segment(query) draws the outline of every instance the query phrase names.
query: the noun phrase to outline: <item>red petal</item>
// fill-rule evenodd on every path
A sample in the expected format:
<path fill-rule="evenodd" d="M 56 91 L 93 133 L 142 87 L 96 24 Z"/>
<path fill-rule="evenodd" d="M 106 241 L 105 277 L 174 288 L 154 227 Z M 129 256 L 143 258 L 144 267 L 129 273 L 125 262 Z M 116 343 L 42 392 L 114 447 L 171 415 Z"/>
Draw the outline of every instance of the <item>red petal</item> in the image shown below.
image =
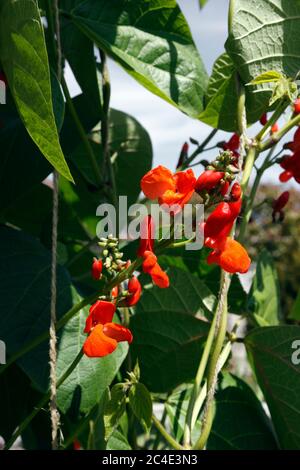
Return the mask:
<path fill-rule="evenodd" d="M 132 341 L 133 337 L 131 331 L 123 326 L 115 323 L 108 323 L 103 327 L 103 331 L 106 336 L 113 339 L 114 341 L 121 342 L 126 341 L 130 344 Z"/>
<path fill-rule="evenodd" d="M 168 275 L 162 270 L 158 263 L 156 263 L 149 273 L 151 276 L 154 283 L 155 284 L 159 287 L 161 288 L 165 288 L 169 287 L 169 283 L 170 284 Z"/>
<path fill-rule="evenodd" d="M 110 337 L 106 336 L 103 331 L 103 325 L 97 325 L 92 331 L 86 340 L 83 346 L 83 353 L 89 357 L 103 357 L 112 353 L 116 349 L 117 345 L 117 341 Z"/>
<path fill-rule="evenodd" d="M 92 316 L 93 325 L 100 324 L 104 324 L 112 321 L 113 316 L 115 312 L 116 308 L 115 304 L 111 302 L 100 300 L 97 301 L 97 302 L 93 304 L 90 308 L 90 312 Z"/>
<path fill-rule="evenodd" d="M 150 199 L 156 199 L 160 197 L 168 190 L 175 190 L 175 183 L 172 172 L 168 169 L 161 165 L 151 170 L 146 174 L 145 174 L 141 181 L 141 188 L 145 195 Z"/>

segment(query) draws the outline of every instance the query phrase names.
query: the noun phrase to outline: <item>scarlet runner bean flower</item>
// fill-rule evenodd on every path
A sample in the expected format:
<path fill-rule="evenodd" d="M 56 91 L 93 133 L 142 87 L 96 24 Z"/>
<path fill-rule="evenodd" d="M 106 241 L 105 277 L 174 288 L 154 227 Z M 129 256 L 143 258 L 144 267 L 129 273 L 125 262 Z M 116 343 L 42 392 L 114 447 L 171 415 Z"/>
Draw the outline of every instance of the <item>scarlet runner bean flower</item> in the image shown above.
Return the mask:
<path fill-rule="evenodd" d="M 265 126 L 267 124 L 268 120 L 267 113 L 265 113 L 261 116 L 260 121 L 261 125 Z"/>
<path fill-rule="evenodd" d="M 127 307 L 133 306 L 137 304 L 140 298 L 142 292 L 142 288 L 140 283 L 137 277 L 134 276 L 129 280 L 128 285 L 128 290 L 129 296 L 125 299 L 125 303 Z"/>
<path fill-rule="evenodd" d="M 244 273 L 248 271 L 251 261 L 244 247 L 238 242 L 228 237 L 231 231 L 234 223 L 240 212 L 242 203 L 241 196 L 242 195 L 240 185 L 236 182 L 232 188 L 231 192 L 232 202 L 221 202 L 210 215 L 204 225 L 204 245 L 213 249 L 207 259 L 208 264 L 217 263 L 224 271 L 231 273 Z"/>
<path fill-rule="evenodd" d="M 94 259 L 92 266 L 92 270 L 91 272 L 92 276 L 95 280 L 99 280 L 101 278 L 102 268 L 103 270 L 103 265 L 102 260 L 99 260 L 95 258 Z"/>
<path fill-rule="evenodd" d="M 208 192 L 217 187 L 221 182 L 221 181 L 224 177 L 225 173 L 223 172 L 211 170 L 205 170 L 199 177 L 196 182 L 195 189 L 197 192 L 208 191 Z"/>
<path fill-rule="evenodd" d="M 279 215 L 279 219 L 281 222 L 284 218 L 284 214 L 283 210 L 284 208 L 287 204 L 289 200 L 290 195 L 289 191 L 284 191 L 273 203 L 273 209 L 272 216 L 274 223 L 278 214 Z"/>
<path fill-rule="evenodd" d="M 158 199 L 159 204 L 165 204 L 168 206 L 177 205 L 179 209 L 183 207 L 183 205 L 189 201 L 194 192 L 196 181 L 195 175 L 191 169 L 173 174 L 170 170 L 161 165 L 151 170 L 146 174 L 145 174 L 141 181 L 141 188 L 147 198 L 153 200 Z"/>
<path fill-rule="evenodd" d="M 169 287 L 169 278 L 167 274 L 162 270 L 157 261 L 157 258 L 154 253 L 154 231 L 155 229 L 153 219 L 149 214 L 143 221 L 141 225 L 141 236 L 140 245 L 138 251 L 138 255 L 144 259 L 142 266 L 144 272 L 150 274 L 152 280 L 157 286 L 161 288 L 165 288 Z"/>
<path fill-rule="evenodd" d="M 300 98 L 297 98 L 294 103 L 294 110 L 295 114 L 300 114 Z"/>
<path fill-rule="evenodd" d="M 86 320 L 86 323 L 84 332 L 89 334 L 83 346 L 83 353 L 89 357 L 103 357 L 112 353 L 116 349 L 119 342 L 127 341 L 130 344 L 133 338 L 130 330 L 121 325 L 112 322 L 113 316 L 117 307 L 114 303 L 102 300 L 99 300 L 90 307 L 90 313 Z"/>
<path fill-rule="evenodd" d="M 246 273 L 249 269 L 251 261 L 246 250 L 240 243 L 235 240 L 228 237 L 225 242 L 223 246 L 222 250 L 217 249 L 210 253 L 207 259 L 208 264 L 216 263 L 225 271 L 232 274 L 237 273 Z"/>

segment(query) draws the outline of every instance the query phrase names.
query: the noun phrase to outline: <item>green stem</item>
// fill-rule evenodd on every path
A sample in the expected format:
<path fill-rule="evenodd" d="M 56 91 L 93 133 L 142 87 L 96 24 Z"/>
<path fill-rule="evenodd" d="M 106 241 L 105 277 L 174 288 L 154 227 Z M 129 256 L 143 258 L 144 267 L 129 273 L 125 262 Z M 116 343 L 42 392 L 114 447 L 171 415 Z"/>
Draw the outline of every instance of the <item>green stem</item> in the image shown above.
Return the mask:
<path fill-rule="evenodd" d="M 154 415 L 152 415 L 152 419 L 153 423 L 157 429 L 165 439 L 170 445 L 173 449 L 178 450 L 187 450 L 182 446 L 171 436 L 160 422 Z"/>
<path fill-rule="evenodd" d="M 27 427 L 40 410 L 46 405 L 50 398 L 50 391 L 44 395 L 30 414 L 23 421 L 8 441 L 5 445 L 6 450 L 11 448 L 15 441 L 22 433 Z M 81 349 L 80 351 L 72 363 L 68 368 L 57 381 L 57 387 L 58 389 L 75 369 L 83 356 L 83 352 Z"/>
<path fill-rule="evenodd" d="M 283 136 L 287 133 L 294 127 L 299 125 L 300 123 L 300 114 L 298 115 L 297 115 L 286 123 L 279 131 L 275 133 L 268 139 L 264 142 L 259 145 L 259 151 L 262 152 L 270 148 L 279 142 Z"/>
<path fill-rule="evenodd" d="M 275 150 L 274 146 L 270 151 L 265 160 L 261 168 L 258 169 L 256 175 L 249 197 L 246 201 L 246 206 L 244 211 L 240 228 L 238 240 L 242 242 L 244 238 L 247 226 L 250 220 L 252 214 L 254 202 L 260 182 L 265 170 L 268 168 L 270 160 Z"/>
<path fill-rule="evenodd" d="M 203 424 L 200 436 L 193 447 L 196 450 L 202 450 L 205 446 L 211 430 L 213 420 L 214 402 L 214 395 L 218 372 L 218 363 L 221 351 L 222 351 L 224 341 L 226 337 L 227 317 L 227 296 L 230 283 L 230 275 L 222 271 L 221 283 L 222 283 L 219 305 L 219 324 L 218 331 L 210 359 L 207 382 L 207 396 L 203 419 Z"/>
<path fill-rule="evenodd" d="M 245 161 L 245 166 L 241 183 L 241 185 L 243 192 L 245 192 L 248 186 L 249 181 L 254 165 L 256 159 L 258 154 L 257 148 L 255 146 L 251 146 L 248 152 L 247 157 Z"/>
<path fill-rule="evenodd" d="M 217 319 L 217 311 L 216 311 L 211 325 L 205 346 L 199 365 L 194 384 L 191 396 L 188 407 L 185 426 L 184 435 L 184 445 L 191 445 L 192 423 L 192 418 L 195 405 L 199 392 L 204 375 L 215 336 Z"/>
<path fill-rule="evenodd" d="M 86 150 L 86 153 L 89 160 L 92 168 L 94 172 L 95 180 L 100 187 L 102 184 L 102 179 L 99 166 L 97 160 L 90 142 L 82 125 L 75 108 L 69 92 L 67 84 L 63 76 L 62 78 L 62 86 L 63 90 L 66 100 L 68 106 L 75 125 L 81 138 L 83 144 Z"/>
<path fill-rule="evenodd" d="M 209 134 L 206 139 L 202 142 L 202 144 L 198 146 L 198 147 L 192 154 L 184 163 L 182 166 L 177 169 L 177 171 L 181 171 L 187 168 L 192 161 L 200 154 L 204 151 L 206 147 L 211 140 L 216 134 L 218 131 L 218 129 L 213 129 Z"/>
<path fill-rule="evenodd" d="M 268 131 L 277 121 L 281 116 L 287 107 L 288 107 L 289 103 L 287 100 L 283 100 L 285 101 L 280 102 L 277 108 L 274 112 L 270 118 L 257 135 L 255 139 L 259 143 L 265 136 Z"/>

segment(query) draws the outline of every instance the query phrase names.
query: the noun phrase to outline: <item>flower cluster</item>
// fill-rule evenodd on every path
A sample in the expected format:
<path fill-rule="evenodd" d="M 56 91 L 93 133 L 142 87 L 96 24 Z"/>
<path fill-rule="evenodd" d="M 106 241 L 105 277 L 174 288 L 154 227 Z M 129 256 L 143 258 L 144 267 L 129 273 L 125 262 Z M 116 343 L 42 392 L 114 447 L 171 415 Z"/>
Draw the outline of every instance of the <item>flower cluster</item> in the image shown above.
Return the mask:
<path fill-rule="evenodd" d="M 288 143 L 285 147 L 293 152 L 292 155 L 288 155 L 284 156 L 280 163 L 280 165 L 284 171 L 281 173 L 279 178 L 281 182 L 286 182 L 292 178 L 294 178 L 298 184 L 300 181 L 300 126 L 294 134 L 293 141 Z"/>
<path fill-rule="evenodd" d="M 146 173 L 141 181 L 141 187 L 145 195 L 152 200 L 157 199 L 164 209 L 174 215 L 185 206 L 196 192 L 206 207 L 215 207 L 199 229 L 204 231 L 204 245 L 212 250 L 207 259 L 208 264 L 215 263 L 228 273 L 244 273 L 248 271 L 251 261 L 244 247 L 231 237 L 232 229 L 241 211 L 242 199 L 242 193 L 240 185 L 234 181 L 237 171 L 239 138 L 235 134 L 228 143 L 223 143 L 224 152 L 213 162 L 208 165 L 203 173 L 197 179 L 192 169 L 173 173 L 163 166 L 159 166 Z M 105 286 L 114 285 L 109 294 L 99 298 L 91 307 L 87 318 L 84 332 L 88 335 L 83 347 L 84 353 L 89 357 L 102 357 L 114 352 L 119 342 L 126 341 L 131 344 L 133 338 L 129 329 L 113 320 L 118 308 L 131 307 L 137 304 L 141 296 L 142 288 L 138 278 L 132 273 L 139 263 L 132 265 L 130 261 L 123 261 L 118 246 L 118 239 L 111 237 L 101 240 L 99 244 L 102 248 L 102 259 L 94 258 L 90 275 L 97 281 L 103 282 Z M 154 284 L 161 288 L 169 288 L 170 281 L 168 275 L 159 265 L 154 246 L 155 230 L 153 218 L 149 215 L 141 222 L 141 237 L 137 255 L 141 262 L 143 272 L 150 275 Z M 273 211 L 282 210 L 277 205 Z"/>
<path fill-rule="evenodd" d="M 235 134 L 228 143 L 223 143 L 223 147 L 227 150 L 196 179 L 194 172 L 190 169 L 173 174 L 170 170 L 162 166 L 157 167 L 150 171 L 142 178 L 141 187 L 144 193 L 148 198 L 153 200 L 157 199 L 159 203 L 169 206 L 177 203 L 181 209 L 189 201 L 195 191 L 201 196 L 204 202 L 213 201 L 226 198 L 229 200 L 220 202 L 210 215 L 204 225 L 204 244 L 213 250 L 207 259 L 208 263 L 215 263 L 229 273 L 244 273 L 248 271 L 251 261 L 244 247 L 229 236 L 235 222 L 241 210 L 242 196 L 240 185 L 235 182 L 230 191 L 230 186 L 235 177 L 236 167 L 239 156 L 238 151 L 239 137 Z M 156 257 L 153 258 L 153 245 L 150 241 L 142 244 L 139 253 L 144 258 L 143 269 L 147 273 L 150 266 L 156 261 Z M 148 221 L 148 232 L 152 230 Z"/>

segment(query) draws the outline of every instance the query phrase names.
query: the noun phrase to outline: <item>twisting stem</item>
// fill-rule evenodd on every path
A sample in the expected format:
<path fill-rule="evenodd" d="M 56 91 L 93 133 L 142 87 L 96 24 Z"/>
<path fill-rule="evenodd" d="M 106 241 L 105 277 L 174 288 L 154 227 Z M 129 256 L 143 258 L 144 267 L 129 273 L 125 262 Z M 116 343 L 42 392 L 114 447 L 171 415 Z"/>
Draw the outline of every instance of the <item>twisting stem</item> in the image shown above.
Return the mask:
<path fill-rule="evenodd" d="M 195 379 L 191 397 L 188 407 L 185 426 L 184 435 L 184 445 L 191 445 L 192 422 L 192 418 L 194 409 L 199 393 L 204 374 L 207 364 L 215 335 L 216 330 L 217 316 L 217 312 L 216 312 L 213 319 L 209 332 L 203 353 L 201 357 L 200 363 L 198 369 Z"/>
<path fill-rule="evenodd" d="M 11 437 L 5 445 L 5 449 L 10 449 L 12 445 L 13 445 L 15 441 L 22 433 L 27 427 L 40 410 L 46 405 L 50 398 L 50 391 L 44 395 L 33 410 L 30 415 L 28 415 Z M 76 357 L 72 363 L 68 368 L 57 381 L 57 388 L 59 388 L 69 376 L 77 366 L 81 359 L 83 355 L 82 349 Z"/>
<path fill-rule="evenodd" d="M 178 443 L 167 431 L 158 419 L 153 415 L 152 414 L 152 419 L 153 423 L 157 429 L 170 445 L 173 449 L 178 450 L 185 450 L 185 448 Z"/>
<path fill-rule="evenodd" d="M 53 200 L 52 219 L 51 274 L 51 290 L 50 313 L 49 342 L 49 354 L 50 376 L 50 400 L 49 404 L 51 425 L 52 450 L 57 450 L 58 446 L 58 435 L 60 424 L 60 416 L 57 403 L 57 377 L 56 373 L 57 361 L 57 343 L 56 328 L 57 318 L 56 314 L 57 304 L 57 244 L 58 222 L 59 192 L 59 173 L 54 169 L 53 176 Z M 53 0 L 53 3 L 50 7 L 50 16 L 52 19 L 52 5 L 55 22 L 56 47 L 57 67 L 57 75 L 59 83 L 61 83 L 62 75 L 62 51 L 60 29 L 60 21 L 58 4 L 58 0 Z"/>
<path fill-rule="evenodd" d="M 57 239 L 58 217 L 58 197 L 59 191 L 58 187 L 59 177 L 58 173 L 54 170 L 53 179 L 53 204 L 52 227 L 52 249 L 51 272 L 51 292 L 50 315 L 49 341 L 50 385 L 50 411 L 52 434 L 52 450 L 57 450 L 58 446 L 58 431 L 60 424 L 60 417 L 57 405 L 57 378 L 56 374 L 57 354 L 57 343 L 56 328 L 57 320 L 56 316 L 57 294 L 56 276 L 57 260 Z"/>
<path fill-rule="evenodd" d="M 219 370 L 218 363 L 220 355 L 226 335 L 227 317 L 227 297 L 230 284 L 230 275 L 222 270 L 221 281 L 221 286 L 220 295 L 216 317 L 217 318 L 216 323 L 217 335 L 214 344 L 209 365 L 207 384 L 207 397 L 202 421 L 203 423 L 200 436 L 193 447 L 196 450 L 202 450 L 205 446 L 211 430 L 213 419 L 214 396 Z"/>

